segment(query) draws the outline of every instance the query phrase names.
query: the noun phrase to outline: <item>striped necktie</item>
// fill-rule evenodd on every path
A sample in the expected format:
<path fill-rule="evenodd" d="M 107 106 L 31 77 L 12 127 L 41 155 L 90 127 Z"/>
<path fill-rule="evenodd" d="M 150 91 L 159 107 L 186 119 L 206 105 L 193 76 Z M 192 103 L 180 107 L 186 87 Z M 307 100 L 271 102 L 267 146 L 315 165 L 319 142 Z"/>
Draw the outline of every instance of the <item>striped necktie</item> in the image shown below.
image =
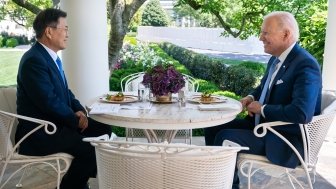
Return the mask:
<path fill-rule="evenodd" d="M 62 64 L 62 63 L 59 57 L 57 57 L 56 62 L 58 66 L 58 68 L 63 80 L 64 85 L 65 83 L 65 78 L 63 69 Z"/>
<path fill-rule="evenodd" d="M 264 103 L 267 92 L 268 91 L 270 82 L 273 74 L 275 70 L 276 66 L 280 61 L 277 57 L 273 62 L 269 70 L 267 78 L 265 84 L 264 84 L 262 92 L 259 99 L 259 102 L 262 106 Z M 256 114 L 255 117 L 255 125 L 258 125 L 260 122 L 260 114 Z"/>

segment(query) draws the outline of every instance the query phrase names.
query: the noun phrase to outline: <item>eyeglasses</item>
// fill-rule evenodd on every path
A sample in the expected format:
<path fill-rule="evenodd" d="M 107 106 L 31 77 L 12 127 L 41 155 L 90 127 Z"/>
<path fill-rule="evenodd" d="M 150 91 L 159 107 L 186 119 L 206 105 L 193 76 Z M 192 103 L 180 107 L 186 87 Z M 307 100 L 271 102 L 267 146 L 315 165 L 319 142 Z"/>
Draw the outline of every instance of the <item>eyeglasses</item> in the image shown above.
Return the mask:
<path fill-rule="evenodd" d="M 61 27 L 53 26 L 47 26 L 55 29 L 60 29 L 66 31 L 64 32 L 68 33 L 68 26 L 63 27 L 65 28 Z"/>

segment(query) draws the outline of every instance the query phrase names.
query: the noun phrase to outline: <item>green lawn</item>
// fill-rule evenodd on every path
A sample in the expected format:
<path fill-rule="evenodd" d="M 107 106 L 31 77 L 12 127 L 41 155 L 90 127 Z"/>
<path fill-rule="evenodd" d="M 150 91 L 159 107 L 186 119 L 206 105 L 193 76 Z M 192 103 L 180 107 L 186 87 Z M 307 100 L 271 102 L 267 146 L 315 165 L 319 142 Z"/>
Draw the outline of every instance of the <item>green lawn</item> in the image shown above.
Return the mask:
<path fill-rule="evenodd" d="M 18 68 L 19 62 L 24 52 L 25 51 L 18 51 L 4 50 L 0 49 L 0 86 L 3 86 L 16 85 L 16 79 Z"/>

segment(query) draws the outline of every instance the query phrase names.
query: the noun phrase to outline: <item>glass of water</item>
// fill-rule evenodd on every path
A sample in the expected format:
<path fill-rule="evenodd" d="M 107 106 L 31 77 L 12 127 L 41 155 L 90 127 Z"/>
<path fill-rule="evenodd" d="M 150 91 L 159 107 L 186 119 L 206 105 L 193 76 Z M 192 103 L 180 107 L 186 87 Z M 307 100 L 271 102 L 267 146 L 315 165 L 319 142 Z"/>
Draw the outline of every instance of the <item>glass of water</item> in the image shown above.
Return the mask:
<path fill-rule="evenodd" d="M 140 101 L 144 101 L 146 98 L 146 93 L 145 95 L 146 91 L 146 87 L 141 83 L 139 83 L 138 86 L 138 100 Z"/>

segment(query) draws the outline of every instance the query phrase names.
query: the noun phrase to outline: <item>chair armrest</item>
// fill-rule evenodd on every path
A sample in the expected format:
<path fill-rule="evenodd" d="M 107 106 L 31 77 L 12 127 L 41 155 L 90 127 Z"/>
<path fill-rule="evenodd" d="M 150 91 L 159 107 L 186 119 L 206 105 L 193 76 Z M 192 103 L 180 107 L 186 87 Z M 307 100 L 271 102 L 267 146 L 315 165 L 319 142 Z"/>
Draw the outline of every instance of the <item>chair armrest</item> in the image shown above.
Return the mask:
<path fill-rule="evenodd" d="M 258 137 L 263 137 L 266 135 L 267 131 L 268 130 L 274 134 L 287 144 L 294 152 L 298 158 L 301 164 L 304 168 L 305 169 L 307 169 L 307 164 L 306 166 L 305 162 L 300 154 L 296 148 L 282 135 L 274 129 L 271 127 L 284 126 L 282 125 L 294 124 L 290 122 L 274 121 L 276 122 L 268 122 L 257 125 L 254 129 L 254 134 Z M 262 128 L 262 133 L 258 133 L 258 129 L 261 128 Z"/>
<path fill-rule="evenodd" d="M 254 129 L 254 134 L 258 137 L 264 137 L 266 135 L 267 131 L 267 129 L 272 128 L 270 127 L 281 126 L 290 124 L 294 124 L 290 122 L 275 121 L 273 122 L 268 122 L 260 124 L 257 125 Z M 259 128 L 262 128 L 262 133 L 258 133 Z"/>
<path fill-rule="evenodd" d="M 30 117 L 20 115 L 7 112 L 1 111 L 0 112 L 4 114 L 5 114 L 10 117 L 15 118 L 16 118 L 32 122 L 40 124 L 38 126 L 29 132 L 25 135 L 17 142 L 13 148 L 13 152 L 10 153 L 14 153 L 18 147 L 22 142 L 24 140 L 32 134 L 43 127 L 45 132 L 50 135 L 55 133 L 57 129 L 56 125 L 51 122 L 43 120 Z M 13 128 L 12 126 L 11 129 Z"/>

